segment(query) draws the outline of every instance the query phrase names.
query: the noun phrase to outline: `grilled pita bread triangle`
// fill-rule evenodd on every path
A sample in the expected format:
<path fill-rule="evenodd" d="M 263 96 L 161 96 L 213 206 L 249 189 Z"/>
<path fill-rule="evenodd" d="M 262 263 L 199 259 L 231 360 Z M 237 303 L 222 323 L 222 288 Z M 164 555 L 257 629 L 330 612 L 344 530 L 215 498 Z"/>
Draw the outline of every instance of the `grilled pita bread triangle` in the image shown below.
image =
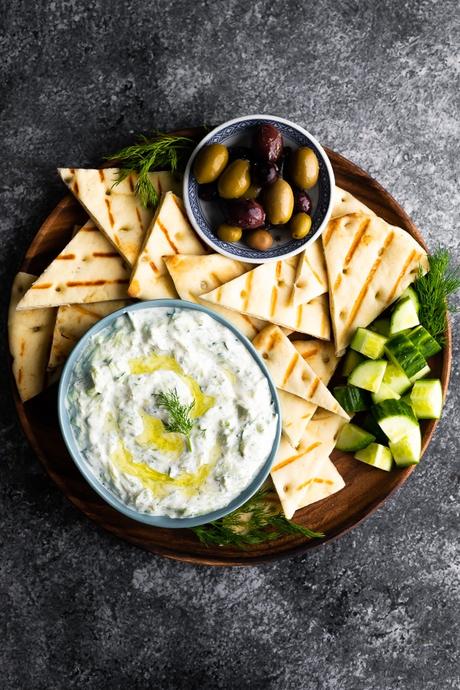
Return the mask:
<path fill-rule="evenodd" d="M 327 275 L 321 240 L 320 238 L 306 247 L 306 249 L 299 254 L 296 270 L 292 293 L 292 299 L 294 306 L 308 302 L 318 296 L 327 292 L 328 288 Z"/>
<path fill-rule="evenodd" d="M 58 172 L 63 180 L 99 228 L 116 248 L 129 264 L 133 265 L 140 251 L 144 236 L 153 216 L 153 210 L 144 208 L 141 204 L 135 192 L 138 177 L 136 173 L 132 173 L 119 184 L 115 184 L 119 173 L 119 168 L 90 169 L 60 168 Z M 172 190 L 179 191 L 180 187 L 170 172 L 151 172 L 148 177 L 159 194 Z"/>
<path fill-rule="evenodd" d="M 357 327 L 366 327 L 385 309 L 402 294 L 405 289 L 417 276 L 420 265 L 425 272 L 428 268 L 426 252 L 408 233 L 400 228 L 392 226 L 376 216 L 367 216 L 360 214 L 352 214 L 330 220 L 322 236 L 329 281 L 330 305 L 335 341 L 336 353 L 342 353 L 349 343 Z"/>
<path fill-rule="evenodd" d="M 145 242 L 134 267 L 128 291 L 131 296 L 144 299 L 172 298 L 177 297 L 176 289 L 162 257 L 179 254 L 202 255 L 206 253 L 196 234 L 188 222 L 182 202 L 174 193 L 168 192 L 162 198 L 146 235 Z"/>
<path fill-rule="evenodd" d="M 201 293 L 214 289 L 251 269 L 251 265 L 240 262 L 218 254 L 210 254 L 201 256 L 177 255 L 164 257 L 164 261 L 180 298 L 210 307 L 200 297 Z M 266 322 L 240 314 L 214 304 L 211 308 L 232 323 L 247 337 L 251 339 L 265 326 Z"/>
<path fill-rule="evenodd" d="M 258 334 L 253 341 L 254 346 L 262 356 L 273 378 L 275 385 L 281 389 L 299 396 L 316 405 L 349 419 L 347 414 L 310 366 L 278 326 L 269 325 Z"/>
<path fill-rule="evenodd" d="M 309 422 L 318 406 L 294 394 L 278 389 L 278 395 L 281 406 L 283 431 L 292 446 L 297 447 Z M 309 340 L 307 341 L 294 341 L 293 344 L 305 360 L 326 386 L 328 384 L 339 360 L 335 355 L 333 343 L 317 340 Z"/>
<path fill-rule="evenodd" d="M 42 391 L 45 386 L 45 372 L 56 314 L 56 309 L 41 309 L 20 311 L 16 310 L 18 302 L 37 277 L 21 272 L 16 275 L 13 283 L 9 308 L 8 321 L 9 349 L 13 358 L 13 372 L 16 382 L 18 391 L 22 401 L 28 400 Z"/>
<path fill-rule="evenodd" d="M 337 186 L 334 189 L 334 198 L 331 219 L 346 215 L 353 213 L 362 213 L 373 216 L 375 213 L 371 209 L 361 202 L 350 193 Z"/>
<path fill-rule="evenodd" d="M 295 270 L 291 262 L 285 261 L 274 261 L 262 265 L 206 294 L 201 295 L 202 299 L 212 304 L 216 304 L 238 312 L 277 324 L 286 328 L 327 340 L 330 334 L 327 299 L 324 294 L 307 303 L 294 306 L 291 299 Z"/>
<path fill-rule="evenodd" d="M 338 434 L 345 421 L 341 417 L 323 410 L 318 410 L 308 425 L 298 448 L 294 449 L 289 443 L 285 436 L 282 437 L 277 455 L 271 470 L 271 475 L 286 517 L 290 519 L 294 515 L 295 511 L 325 498 L 342 489 L 345 483 L 329 457 L 335 445 Z"/>
<path fill-rule="evenodd" d="M 122 259 L 110 243 L 91 221 L 88 221 L 77 233 L 56 258 L 33 284 L 18 305 L 18 310 L 59 306 L 64 304 L 87 303 L 127 298 L 129 275 Z"/>
<path fill-rule="evenodd" d="M 57 313 L 48 365 L 49 370 L 55 369 L 63 364 L 79 339 L 98 321 L 104 317 L 130 303 L 130 300 L 112 300 L 114 301 L 100 302 L 82 305 L 76 304 L 59 307 Z"/>

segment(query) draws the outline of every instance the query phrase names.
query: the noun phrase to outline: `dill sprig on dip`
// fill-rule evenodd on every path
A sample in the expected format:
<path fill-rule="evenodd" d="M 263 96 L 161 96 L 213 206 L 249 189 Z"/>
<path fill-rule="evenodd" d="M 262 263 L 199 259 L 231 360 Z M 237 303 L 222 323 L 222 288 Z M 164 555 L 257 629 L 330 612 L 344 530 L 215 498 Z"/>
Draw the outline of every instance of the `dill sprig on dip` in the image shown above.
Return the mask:
<path fill-rule="evenodd" d="M 280 512 L 280 507 L 272 489 L 266 487 L 261 489 L 248 501 L 242 506 L 228 515 L 212 522 L 192 528 L 199 540 L 205 545 L 232 546 L 240 548 L 259 544 L 277 539 L 284 535 L 300 535 L 310 538 L 322 538 L 325 534 L 308 529 L 289 520 Z"/>
<path fill-rule="evenodd" d="M 428 256 L 429 266 L 429 272 L 423 275 L 420 268 L 419 275 L 413 286 L 419 299 L 420 305 L 419 319 L 421 323 L 432 336 L 442 345 L 445 341 L 446 318 L 448 311 L 455 312 L 456 308 L 449 300 L 450 296 L 460 289 L 460 267 L 452 265 L 449 251 L 445 248 L 438 248 L 433 254 Z"/>
<path fill-rule="evenodd" d="M 175 389 L 165 392 L 161 392 L 156 395 L 156 401 L 159 406 L 167 410 L 169 417 L 168 421 L 164 424 L 166 431 L 178 433 L 184 435 L 187 449 L 190 451 L 192 450 L 190 435 L 195 422 L 190 415 L 195 403 L 186 404 L 182 404 Z"/>
<path fill-rule="evenodd" d="M 159 196 L 157 191 L 150 181 L 148 173 L 153 170 L 168 170 L 174 173 L 183 169 L 195 145 L 194 141 L 187 137 L 156 132 L 152 138 L 141 136 L 136 144 L 124 148 L 117 152 L 106 157 L 106 160 L 116 161 L 120 168 L 116 184 L 120 183 L 133 172 L 138 173 L 138 180 L 136 186 L 136 192 L 142 205 L 146 207 L 154 207 L 158 204 Z"/>

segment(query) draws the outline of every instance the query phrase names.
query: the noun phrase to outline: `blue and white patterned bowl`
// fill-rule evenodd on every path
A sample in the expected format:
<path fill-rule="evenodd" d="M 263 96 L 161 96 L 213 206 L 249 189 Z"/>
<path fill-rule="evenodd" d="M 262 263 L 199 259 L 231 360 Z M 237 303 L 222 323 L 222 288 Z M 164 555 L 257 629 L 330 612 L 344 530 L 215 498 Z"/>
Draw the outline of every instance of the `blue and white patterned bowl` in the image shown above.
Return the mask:
<path fill-rule="evenodd" d="M 247 262 L 260 264 L 280 258 L 284 259 L 297 254 L 320 235 L 328 222 L 332 208 L 332 201 L 335 179 L 331 164 L 324 150 L 316 139 L 307 131 L 291 121 L 270 115 L 252 115 L 231 120 L 212 130 L 195 148 L 188 162 L 184 177 L 183 196 L 188 216 L 195 230 L 204 241 L 217 252 L 229 257 Z M 309 235 L 301 240 L 294 240 L 286 229 L 273 230 L 274 244 L 270 249 L 265 251 L 253 250 L 243 243 L 230 243 L 220 240 L 215 233 L 215 229 L 224 221 L 223 215 L 218 203 L 202 201 L 198 195 L 198 184 L 192 172 L 192 168 L 196 155 L 204 146 L 214 143 L 222 143 L 228 146 L 246 146 L 250 144 L 255 127 L 267 123 L 272 124 L 280 130 L 286 145 L 295 148 L 307 146 L 313 149 L 319 161 L 319 181 L 315 188 L 308 191 L 313 203 L 312 226 Z"/>

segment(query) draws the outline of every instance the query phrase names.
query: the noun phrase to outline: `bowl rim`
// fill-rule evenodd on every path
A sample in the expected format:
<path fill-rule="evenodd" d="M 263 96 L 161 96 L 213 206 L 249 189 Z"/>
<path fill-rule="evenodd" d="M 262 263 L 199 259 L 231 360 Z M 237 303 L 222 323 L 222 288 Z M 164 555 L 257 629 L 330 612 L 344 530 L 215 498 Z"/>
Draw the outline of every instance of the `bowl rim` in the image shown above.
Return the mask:
<path fill-rule="evenodd" d="M 283 259 L 287 259 L 298 254 L 317 239 L 323 232 L 330 218 L 332 210 L 335 182 L 335 177 L 331 163 L 325 150 L 316 138 L 308 130 L 288 119 L 272 115 L 262 114 L 248 115 L 231 119 L 214 128 L 200 140 L 192 152 L 186 166 L 183 181 L 183 200 L 188 217 L 194 229 L 203 241 L 215 251 L 229 258 L 249 263 L 260 264 Z M 311 141 L 321 155 L 329 178 L 330 190 L 329 201 L 326 213 L 317 231 L 293 250 L 279 256 L 265 257 L 243 257 L 224 249 L 212 241 L 202 230 L 194 215 L 189 198 L 189 186 L 191 175 L 191 170 L 194 160 L 199 152 L 216 134 L 230 126 L 242 122 L 250 122 L 256 120 L 264 120 L 278 122 L 294 129 Z"/>
<path fill-rule="evenodd" d="M 281 408 L 275 384 L 262 358 L 249 340 L 232 324 L 219 314 L 202 305 L 179 299 L 158 299 L 127 305 L 106 316 L 91 327 L 78 342 L 67 359 L 63 369 L 59 385 L 57 402 L 59 426 L 67 449 L 75 465 L 91 487 L 113 508 L 127 517 L 147 525 L 164 528 L 188 528 L 202 525 L 225 516 L 242 505 L 254 495 L 268 477 L 279 446 L 281 435 Z M 228 505 L 206 514 L 181 518 L 175 518 L 163 515 L 152 515 L 140 512 L 128 506 L 98 479 L 82 454 L 74 437 L 66 405 L 66 401 L 73 371 L 77 362 L 85 350 L 91 338 L 119 317 L 129 312 L 145 310 L 154 308 L 162 308 L 181 309 L 198 311 L 206 314 L 229 329 L 247 349 L 267 380 L 277 416 L 277 422 L 274 440 L 270 453 L 250 482 Z"/>

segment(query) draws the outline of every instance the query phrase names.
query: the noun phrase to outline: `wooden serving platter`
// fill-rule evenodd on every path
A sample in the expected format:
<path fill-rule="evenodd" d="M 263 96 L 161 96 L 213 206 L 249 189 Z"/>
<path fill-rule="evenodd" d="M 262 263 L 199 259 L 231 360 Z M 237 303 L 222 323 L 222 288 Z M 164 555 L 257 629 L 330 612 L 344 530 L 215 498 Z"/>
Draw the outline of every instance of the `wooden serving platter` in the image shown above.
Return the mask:
<path fill-rule="evenodd" d="M 324 532 L 326 536 L 321 540 L 309 540 L 290 536 L 245 550 L 223 547 L 206 547 L 199 542 L 192 531 L 159 529 L 130 520 L 117 512 L 103 501 L 90 487 L 77 469 L 67 451 L 59 429 L 57 414 L 57 385 L 53 386 L 25 404 L 20 401 L 13 381 L 14 396 L 20 422 L 29 441 L 49 475 L 72 503 L 98 525 L 125 540 L 159 555 L 191 563 L 211 565 L 252 565 L 303 553 L 341 535 L 356 525 L 380 506 L 386 498 L 407 480 L 414 468 L 382 472 L 357 461 L 350 455 L 335 450 L 332 457 L 347 486 L 338 493 L 296 513 L 295 521 L 310 528 Z M 387 221 L 405 229 L 426 249 L 423 238 L 407 214 L 389 193 L 363 170 L 332 150 L 326 149 L 334 170 L 337 184 L 354 195 Z M 86 217 L 78 203 L 69 195 L 62 200 L 44 222 L 27 251 L 20 269 L 38 275 L 69 241 L 74 224 L 82 224 Z M 431 361 L 433 375 L 441 377 L 444 395 L 448 388 L 451 360 L 451 332 L 448 324 L 446 346 L 443 352 Z M 437 422 L 429 421 L 422 426 L 424 452 L 432 438 Z M 199 140 L 205 133 L 201 128 L 179 132 Z"/>

